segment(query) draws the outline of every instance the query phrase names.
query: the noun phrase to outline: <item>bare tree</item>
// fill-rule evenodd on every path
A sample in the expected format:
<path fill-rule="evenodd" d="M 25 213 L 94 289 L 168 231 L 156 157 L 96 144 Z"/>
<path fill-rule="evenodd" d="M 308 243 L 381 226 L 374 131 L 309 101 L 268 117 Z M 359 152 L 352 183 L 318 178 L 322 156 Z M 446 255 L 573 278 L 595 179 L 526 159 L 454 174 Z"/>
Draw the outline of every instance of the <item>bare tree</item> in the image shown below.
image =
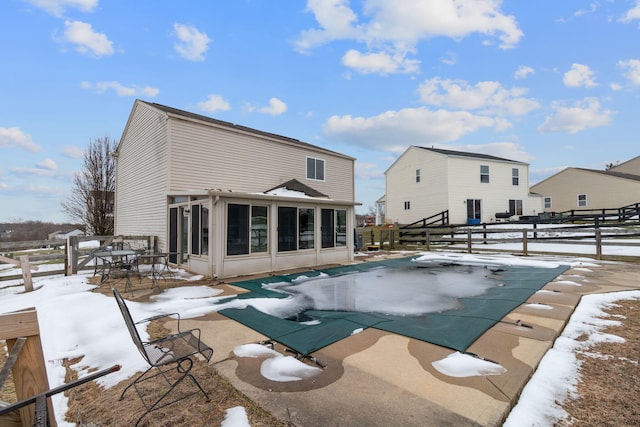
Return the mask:
<path fill-rule="evenodd" d="M 87 150 L 85 151 L 83 169 L 75 175 L 72 192 L 68 200 L 62 203 L 63 211 L 73 220 L 85 225 L 87 229 L 87 234 L 102 235 L 112 235 L 114 231 L 113 211 L 115 187 L 115 159 L 112 155 L 117 146 L 117 142 L 107 136 L 91 140 Z"/>

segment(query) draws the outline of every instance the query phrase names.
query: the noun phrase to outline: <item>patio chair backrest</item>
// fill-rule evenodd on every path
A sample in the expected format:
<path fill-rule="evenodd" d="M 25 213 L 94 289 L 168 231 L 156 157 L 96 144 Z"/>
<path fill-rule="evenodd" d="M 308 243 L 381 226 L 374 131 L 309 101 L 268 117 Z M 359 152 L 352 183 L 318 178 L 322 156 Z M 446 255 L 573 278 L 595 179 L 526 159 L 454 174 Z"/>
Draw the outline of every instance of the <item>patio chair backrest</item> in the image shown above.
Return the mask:
<path fill-rule="evenodd" d="M 152 364 L 148 357 L 145 347 L 139 335 L 139 333 L 134 322 L 132 318 L 129 310 L 123 298 L 117 289 L 113 288 L 113 293 L 123 317 L 128 329 L 132 339 L 139 351 L 143 357 L 150 365 Z"/>

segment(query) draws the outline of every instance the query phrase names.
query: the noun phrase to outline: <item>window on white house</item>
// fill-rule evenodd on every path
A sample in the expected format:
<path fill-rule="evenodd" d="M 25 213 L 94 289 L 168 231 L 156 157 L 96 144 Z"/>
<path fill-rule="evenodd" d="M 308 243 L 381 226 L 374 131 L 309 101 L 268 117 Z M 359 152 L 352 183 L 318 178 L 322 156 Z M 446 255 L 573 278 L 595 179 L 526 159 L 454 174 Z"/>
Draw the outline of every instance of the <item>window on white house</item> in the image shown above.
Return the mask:
<path fill-rule="evenodd" d="M 585 194 L 579 194 L 577 197 L 577 203 L 578 207 L 587 207 L 587 195 Z"/>
<path fill-rule="evenodd" d="M 410 210 L 410 201 L 405 201 L 404 204 L 404 210 Z"/>
<path fill-rule="evenodd" d="M 480 182 L 483 183 L 488 183 L 490 182 L 489 171 L 489 166 L 487 165 L 480 165 Z"/>
<path fill-rule="evenodd" d="M 512 215 L 517 215 L 521 216 L 523 213 L 523 204 L 522 200 L 509 200 L 509 213 Z"/>
<path fill-rule="evenodd" d="M 321 212 L 321 248 L 327 248 L 341 246 L 346 246 L 347 242 L 346 215 L 346 210 L 322 209 Z"/>
<path fill-rule="evenodd" d="M 307 169 L 307 179 L 323 181 L 325 180 L 325 160 L 311 157 L 306 157 Z"/>
<path fill-rule="evenodd" d="M 191 241 L 191 254 L 196 255 L 208 255 L 208 249 L 209 229 L 208 225 L 209 219 L 209 212 L 208 207 L 203 204 L 195 204 L 191 206 L 192 216 Z"/>
<path fill-rule="evenodd" d="M 544 204 L 544 208 L 547 209 L 551 209 L 552 205 L 552 198 L 548 196 L 546 198 L 545 196 L 543 200 Z"/>
<path fill-rule="evenodd" d="M 515 168 L 512 168 L 512 185 L 517 186 L 519 185 L 519 169 Z"/>
<path fill-rule="evenodd" d="M 298 213 L 299 223 L 298 227 L 299 231 L 298 236 L 298 245 L 299 249 L 313 249 L 314 247 L 315 224 L 314 217 L 315 210 L 311 208 L 299 208 Z"/>
<path fill-rule="evenodd" d="M 314 235 L 315 231 L 314 224 L 314 209 L 310 208 L 282 207 L 278 207 L 278 252 L 289 251 L 293 251 L 301 249 L 310 249 L 314 248 Z"/>
<path fill-rule="evenodd" d="M 268 248 L 268 210 L 267 206 L 251 206 L 251 253 L 267 252 Z"/>
<path fill-rule="evenodd" d="M 420 182 L 420 169 L 416 169 L 416 173 L 415 182 L 418 183 Z"/>
<path fill-rule="evenodd" d="M 244 204 L 229 204 L 227 208 L 227 255 L 245 255 L 258 252 L 266 252 L 268 247 L 268 219 L 267 214 L 268 210 L 266 206 L 252 206 Z"/>

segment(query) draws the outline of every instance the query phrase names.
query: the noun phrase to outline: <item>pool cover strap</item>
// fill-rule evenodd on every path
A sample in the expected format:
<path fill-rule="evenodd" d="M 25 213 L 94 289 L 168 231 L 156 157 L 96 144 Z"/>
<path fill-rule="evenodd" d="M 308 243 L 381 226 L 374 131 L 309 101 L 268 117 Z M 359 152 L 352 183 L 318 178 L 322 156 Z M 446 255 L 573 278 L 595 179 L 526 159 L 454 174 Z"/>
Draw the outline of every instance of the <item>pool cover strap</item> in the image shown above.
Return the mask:
<path fill-rule="evenodd" d="M 250 306 L 243 309 L 223 309 L 220 313 L 247 326 L 301 354 L 306 355 L 349 336 L 359 329 L 371 327 L 424 341 L 463 352 L 485 332 L 554 278 L 566 271 L 569 267 L 564 265 L 554 268 L 524 267 L 505 266 L 500 273 L 503 286 L 490 288 L 484 295 L 460 299 L 463 308 L 443 312 L 412 316 L 403 316 L 341 311 L 306 310 L 305 315 L 317 320 L 321 323 L 305 324 L 268 315 Z M 286 295 L 264 289 L 261 283 L 290 281 L 300 276 L 313 276 L 323 273 L 330 275 L 343 274 L 349 272 L 365 271 L 382 266 L 389 267 L 405 267 L 412 262 L 410 257 L 307 272 L 296 275 L 286 275 L 233 283 L 233 284 L 251 291 L 240 296 L 244 298 L 261 298 L 268 297 L 281 298 Z"/>

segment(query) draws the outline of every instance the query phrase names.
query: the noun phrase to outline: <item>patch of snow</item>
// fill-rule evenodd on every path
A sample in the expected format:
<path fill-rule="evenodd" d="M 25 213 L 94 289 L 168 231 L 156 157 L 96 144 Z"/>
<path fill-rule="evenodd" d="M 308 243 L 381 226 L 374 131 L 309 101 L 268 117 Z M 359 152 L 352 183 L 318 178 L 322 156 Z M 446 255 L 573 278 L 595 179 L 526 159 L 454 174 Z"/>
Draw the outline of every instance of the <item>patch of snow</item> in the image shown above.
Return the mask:
<path fill-rule="evenodd" d="M 249 421 L 244 407 L 236 406 L 226 410 L 225 418 L 221 424 L 221 427 L 250 427 Z"/>
<path fill-rule="evenodd" d="M 464 354 L 459 352 L 455 352 L 440 360 L 432 362 L 432 366 L 441 373 L 448 376 L 457 377 L 486 376 L 495 375 L 499 375 L 507 372 L 506 368 L 494 362 L 485 360 L 468 354 Z"/>

